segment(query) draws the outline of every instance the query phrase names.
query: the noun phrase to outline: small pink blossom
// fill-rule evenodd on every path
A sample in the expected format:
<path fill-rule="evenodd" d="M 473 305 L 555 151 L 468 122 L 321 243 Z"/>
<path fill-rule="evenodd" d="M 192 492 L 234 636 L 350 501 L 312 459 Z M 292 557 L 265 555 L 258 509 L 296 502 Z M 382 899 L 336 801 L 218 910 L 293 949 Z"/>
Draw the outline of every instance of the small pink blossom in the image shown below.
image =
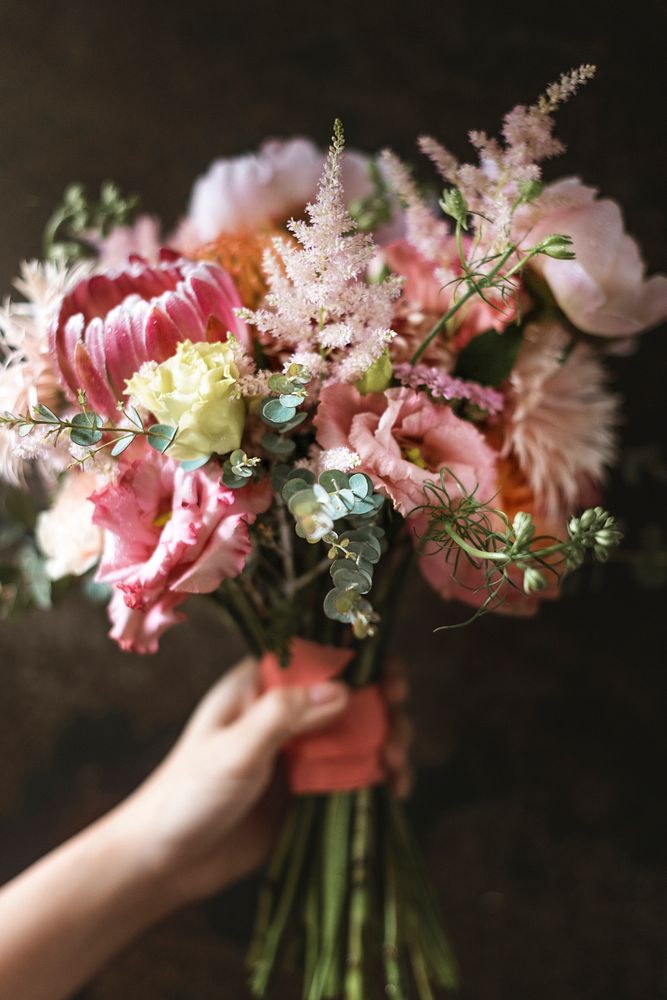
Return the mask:
<path fill-rule="evenodd" d="M 93 523 L 93 505 L 90 501 L 90 496 L 100 484 L 101 480 L 97 474 L 83 471 L 73 471 L 65 474 L 61 482 L 52 506 L 38 515 L 36 527 L 36 538 L 41 550 L 47 558 L 46 569 L 48 575 L 53 581 L 69 575 L 79 576 L 88 571 L 99 560 L 102 550 L 102 530 Z"/>
<path fill-rule="evenodd" d="M 534 245 L 552 232 L 571 236 L 576 259 L 558 260 L 541 255 L 534 258 L 534 267 L 543 275 L 560 307 L 572 323 L 584 332 L 612 337 L 633 335 L 655 326 L 667 319 L 667 275 L 645 276 L 645 265 L 636 241 L 625 232 L 621 209 L 612 199 L 598 199 L 594 188 L 584 186 L 578 178 L 567 178 L 548 186 L 534 207 L 525 210 L 516 222 L 522 233 L 527 229 L 526 244 Z"/>
<path fill-rule="evenodd" d="M 394 376 L 404 385 L 415 389 L 426 388 L 434 399 L 441 399 L 445 401 L 464 400 L 484 411 L 490 416 L 495 416 L 503 411 L 505 400 L 503 393 L 496 389 L 470 380 L 465 380 L 451 375 L 434 366 L 419 364 L 402 363 L 394 367 Z"/>
<path fill-rule="evenodd" d="M 272 494 L 269 480 L 234 491 L 220 484 L 219 468 L 212 464 L 194 472 L 186 472 L 177 464 L 138 442 L 122 455 L 116 480 L 90 497 L 95 506 L 94 523 L 105 529 L 105 547 L 96 580 L 112 585 L 117 592 L 109 607 L 113 625 L 112 634 L 123 649 L 141 653 L 156 651 L 161 632 L 183 617 L 175 609 L 191 594 L 213 592 L 224 579 L 236 577 L 243 569 L 251 547 L 247 526 L 271 504 Z"/>
<path fill-rule="evenodd" d="M 218 341 L 231 331 L 245 346 L 250 343 L 249 330 L 233 311 L 242 304 L 236 288 L 228 273 L 214 263 L 186 261 L 170 251 L 162 250 L 158 264 L 149 265 L 141 258 L 131 258 L 121 270 L 103 274 L 94 274 L 79 281 L 63 298 L 50 332 L 51 350 L 66 390 L 73 400 L 79 387 L 84 390 L 93 409 L 106 416 L 113 416 L 123 395 L 126 381 L 147 361 L 163 362 L 174 354 L 179 341 Z"/>

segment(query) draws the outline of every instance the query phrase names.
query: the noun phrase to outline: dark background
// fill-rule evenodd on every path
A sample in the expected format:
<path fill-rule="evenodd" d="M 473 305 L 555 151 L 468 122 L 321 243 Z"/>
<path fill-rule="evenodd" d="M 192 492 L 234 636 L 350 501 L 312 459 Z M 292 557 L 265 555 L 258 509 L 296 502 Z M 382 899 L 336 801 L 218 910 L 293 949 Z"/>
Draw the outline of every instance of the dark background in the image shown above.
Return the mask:
<path fill-rule="evenodd" d="M 464 155 L 468 128 L 495 130 L 501 115 L 518 101 L 529 101 L 562 71 L 584 61 L 598 64 L 599 76 L 560 116 L 559 133 L 572 149 L 548 174 L 573 171 L 622 202 L 652 270 L 666 270 L 664 56 L 667 22 L 664 3 L 632 3 L 613 15 L 611 5 L 592 2 L 521 5 L 442 3 L 208 3 L 0 2 L 0 285 L 7 290 L 18 259 L 39 253 L 41 228 L 67 183 L 78 178 L 94 189 L 106 176 L 143 195 L 144 206 L 172 223 L 184 209 L 191 181 L 216 156 L 255 147 L 266 135 L 310 134 L 325 143 L 335 114 L 343 118 L 350 143 L 370 150 L 387 143 L 412 156 L 414 137 L 428 129 Z M 397 646 L 412 666 L 419 780 L 411 808 L 464 973 L 463 1000 L 653 1000 L 667 993 L 667 911 L 664 797 L 664 712 L 665 590 L 641 590 L 622 561 L 528 622 L 487 618 L 469 630 L 432 635 L 431 628 L 461 613 L 444 607 L 417 581 L 402 613 Z M 8 877 L 127 794 L 165 750 L 203 691 L 240 650 L 205 605 L 193 606 L 189 623 L 166 636 L 159 656 L 144 660 L 118 653 L 107 639 L 103 613 L 72 594 L 56 611 L 0 626 L 0 876 Z M 256 888 L 248 883 L 214 902 L 177 915 L 120 956 L 82 995 L 88 1000 L 196 1000 L 245 997 L 242 959 Z M 614 365 L 627 402 L 626 447 L 657 443 L 664 434 L 665 329 L 645 336 L 640 353 Z M 617 473 L 610 485 L 609 503 L 628 527 L 628 552 L 639 542 L 638 524 L 664 517 L 665 487 L 646 477 L 633 489 Z"/>

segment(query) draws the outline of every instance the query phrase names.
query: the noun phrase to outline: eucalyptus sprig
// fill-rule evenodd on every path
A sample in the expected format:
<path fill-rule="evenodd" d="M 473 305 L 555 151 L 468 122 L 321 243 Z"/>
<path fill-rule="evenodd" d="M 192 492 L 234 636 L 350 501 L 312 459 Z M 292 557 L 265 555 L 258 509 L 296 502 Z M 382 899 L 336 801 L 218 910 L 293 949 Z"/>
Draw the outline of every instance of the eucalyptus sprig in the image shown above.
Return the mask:
<path fill-rule="evenodd" d="M 20 437 L 26 437 L 39 427 L 46 428 L 45 438 L 52 438 L 54 446 L 62 434 L 68 435 L 72 444 L 87 450 L 83 456 L 75 458 L 76 463 L 83 464 L 108 448 L 112 456 L 117 457 L 125 451 L 137 437 L 144 436 L 151 447 L 162 453 L 166 452 L 176 437 L 177 428 L 157 423 L 146 426 L 137 410 L 133 407 L 125 408 L 119 404 L 119 411 L 128 421 L 128 425 L 118 426 L 107 421 L 101 415 L 89 410 L 85 393 L 80 390 L 77 398 L 82 411 L 69 418 L 60 417 L 44 404 L 38 404 L 25 414 L 16 414 L 6 411 L 0 415 L 0 425 L 16 431 Z M 111 436 L 109 440 L 103 442 L 104 436 Z"/>
<path fill-rule="evenodd" d="M 474 592 L 486 592 L 486 597 L 471 621 L 487 610 L 503 603 L 503 593 L 508 586 L 518 589 L 510 570 L 521 573 L 523 590 L 527 595 L 543 590 L 570 571 L 579 567 L 590 552 L 597 561 L 606 561 L 612 549 L 620 543 L 622 535 L 613 516 L 602 507 L 588 508 L 580 516 L 571 518 L 565 529 L 565 538 L 537 534 L 532 514 L 519 511 L 511 522 L 506 513 L 479 499 L 476 488 L 470 493 L 450 470 L 443 469 L 438 480 L 425 483 L 426 503 L 416 508 L 411 514 L 429 514 L 428 527 L 420 539 L 422 551 L 432 556 L 442 553 L 451 566 L 455 581 L 463 559 L 480 571 L 484 581 L 479 587 L 471 588 Z M 448 487 L 448 478 L 456 484 L 456 493 L 453 497 Z"/>
<path fill-rule="evenodd" d="M 281 434 L 296 427 L 306 419 L 306 412 L 297 413 L 297 408 L 305 401 L 307 394 L 306 387 L 311 379 L 310 372 L 302 365 L 294 363 L 289 365 L 283 374 L 276 373 L 269 378 L 268 387 L 273 395 L 263 401 L 260 412 L 264 421 Z M 275 435 L 267 435 L 272 440 Z"/>
<path fill-rule="evenodd" d="M 374 568 L 382 554 L 383 530 L 372 523 L 384 504 L 386 498 L 374 491 L 372 481 L 363 473 L 347 474 L 338 470 L 324 471 L 317 479 L 308 469 L 294 469 L 288 475 L 282 489 L 282 497 L 295 520 L 297 535 L 312 544 L 322 541 L 329 546 L 330 572 L 334 586 L 324 600 L 324 612 L 329 619 L 351 624 L 358 639 L 374 634 L 374 625 L 378 618 L 366 596 L 372 588 Z M 333 527 L 340 519 L 352 519 L 354 527 L 339 534 Z"/>
<path fill-rule="evenodd" d="M 104 181 L 101 186 L 98 201 L 90 201 L 82 184 L 73 184 L 66 189 L 62 200 L 53 213 L 46 226 L 43 239 L 45 258 L 56 263 L 67 265 L 96 256 L 96 249 L 90 240 L 91 234 L 96 233 L 105 238 L 115 226 L 128 225 L 133 221 L 139 202 L 138 195 L 124 196 L 114 182 Z"/>

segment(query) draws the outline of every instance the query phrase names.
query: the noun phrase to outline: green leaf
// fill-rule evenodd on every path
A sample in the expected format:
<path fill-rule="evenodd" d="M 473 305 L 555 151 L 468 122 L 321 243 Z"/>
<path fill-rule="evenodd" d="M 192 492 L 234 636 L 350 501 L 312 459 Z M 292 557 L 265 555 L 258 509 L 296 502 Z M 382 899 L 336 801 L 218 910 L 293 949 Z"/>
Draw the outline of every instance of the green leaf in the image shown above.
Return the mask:
<path fill-rule="evenodd" d="M 302 395 L 294 393 L 288 393 L 286 394 L 281 394 L 278 401 L 279 401 L 281 405 L 287 408 L 295 408 L 301 405 L 304 400 Z"/>
<path fill-rule="evenodd" d="M 154 424 L 148 430 L 147 438 L 149 445 L 159 452 L 164 453 L 170 446 L 177 434 L 177 428 L 162 424 Z"/>
<path fill-rule="evenodd" d="M 83 447 L 89 447 L 101 441 L 103 434 L 97 429 L 103 425 L 103 419 L 100 415 L 90 412 L 82 412 L 75 415 L 72 419 L 73 428 L 70 432 L 70 436 L 73 443 Z"/>
<path fill-rule="evenodd" d="M 306 468 L 297 468 L 290 471 L 287 477 L 288 480 L 299 479 L 310 485 L 314 484 L 315 480 L 315 476 L 312 471 Z"/>
<path fill-rule="evenodd" d="M 523 339 L 524 329 L 516 324 L 511 324 L 501 333 L 489 330 L 473 338 L 459 354 L 456 367 L 453 374 L 457 377 L 478 382 L 483 385 L 498 387 L 508 378 L 514 366 Z"/>
<path fill-rule="evenodd" d="M 46 405 L 40 403 L 35 407 L 35 411 L 46 420 L 50 423 L 60 424 L 60 421 L 56 414 Z"/>
<path fill-rule="evenodd" d="M 281 374 L 274 374 L 269 378 L 268 387 L 274 392 L 282 394 L 287 394 L 292 392 L 294 385 L 293 380 L 285 375 Z"/>
<path fill-rule="evenodd" d="M 310 489 L 311 484 L 310 484 L 304 479 L 298 478 L 288 478 L 283 487 L 282 492 L 282 496 L 286 503 L 289 503 L 292 497 L 301 492 L 307 490 L 312 497 L 312 489 Z"/>
<path fill-rule="evenodd" d="M 278 434 L 270 433 L 266 433 L 262 440 L 262 446 L 271 454 L 280 458 L 289 458 L 294 451 L 296 446 L 294 441 Z"/>
<path fill-rule="evenodd" d="M 280 495 L 282 495 L 283 488 L 288 479 L 289 476 L 292 471 L 289 466 L 283 463 L 278 463 L 271 473 L 271 481 L 275 491 Z"/>
<path fill-rule="evenodd" d="M 338 470 L 327 470 L 320 475 L 319 482 L 325 489 L 329 493 L 334 493 L 344 489 L 348 489 L 349 483 L 349 479 L 346 474 Z"/>
<path fill-rule="evenodd" d="M 324 600 L 323 607 L 325 615 L 332 620 L 348 623 L 352 621 L 352 616 L 349 610 L 345 611 L 340 611 L 338 605 L 341 597 L 345 592 L 334 589 L 328 592 Z"/>
<path fill-rule="evenodd" d="M 211 457 L 210 455 L 204 455 L 199 458 L 190 460 L 183 461 L 180 463 L 181 467 L 184 471 L 195 471 L 207 464 Z"/>
<path fill-rule="evenodd" d="M 292 420 L 295 415 L 295 407 L 291 406 L 286 407 L 277 399 L 270 399 L 264 401 L 261 407 L 261 414 L 264 420 L 271 424 L 278 425 L 284 424 Z"/>
<path fill-rule="evenodd" d="M 355 473 L 349 477 L 349 487 L 358 499 L 365 499 L 369 494 L 373 492 L 373 484 L 371 478 L 362 473 Z"/>
<path fill-rule="evenodd" d="M 296 412 L 294 417 L 280 427 L 280 432 L 285 433 L 295 428 L 305 421 L 307 417 L 306 411 Z"/>
<path fill-rule="evenodd" d="M 135 434 L 131 433 L 118 438 L 111 450 L 111 456 L 116 457 L 123 453 L 133 442 L 135 438 Z"/>

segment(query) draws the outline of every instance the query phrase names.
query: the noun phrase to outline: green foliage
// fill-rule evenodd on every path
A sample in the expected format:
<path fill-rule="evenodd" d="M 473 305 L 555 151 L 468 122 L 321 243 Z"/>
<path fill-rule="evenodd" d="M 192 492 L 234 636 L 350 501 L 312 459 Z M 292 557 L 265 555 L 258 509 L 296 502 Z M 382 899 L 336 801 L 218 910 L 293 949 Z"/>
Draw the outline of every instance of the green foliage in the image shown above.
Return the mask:
<path fill-rule="evenodd" d="M 101 186 L 98 201 L 89 201 L 81 184 L 70 185 L 65 191 L 62 202 L 58 205 L 47 224 L 44 235 L 44 257 L 48 260 L 65 265 L 97 255 L 91 236 L 97 235 L 105 238 L 115 226 L 131 224 L 140 201 L 136 195 L 125 197 L 113 182 L 106 181 Z"/>
<path fill-rule="evenodd" d="M 622 536 L 614 517 L 601 507 L 587 509 L 578 517 L 571 518 L 564 531 L 564 538 L 536 535 L 532 515 L 519 511 L 511 523 L 505 513 L 478 499 L 475 490 L 469 492 L 450 470 L 443 470 L 438 481 L 425 483 L 425 503 L 411 513 L 429 514 L 428 528 L 421 539 L 421 548 L 433 559 L 440 553 L 450 565 L 453 578 L 457 580 L 462 559 L 476 568 L 480 581 L 478 587 L 468 588 L 483 596 L 481 606 L 469 621 L 473 621 L 484 611 L 502 606 L 509 586 L 517 590 L 516 575 L 521 576 L 523 591 L 528 595 L 544 589 L 551 583 L 557 583 L 563 575 L 581 565 L 589 551 L 598 562 L 606 561 L 612 549 L 620 543 Z M 455 483 L 454 497 L 449 492 L 448 481 Z"/>
<path fill-rule="evenodd" d="M 393 211 L 390 193 L 388 186 L 376 160 L 371 160 L 368 168 L 372 187 L 371 193 L 362 198 L 354 200 L 348 208 L 349 213 L 356 223 L 357 229 L 363 232 L 374 232 L 381 226 L 391 222 Z"/>
<path fill-rule="evenodd" d="M 514 365 L 523 340 L 523 327 L 513 323 L 500 333 L 492 329 L 475 337 L 463 348 L 458 357 L 456 367 L 453 374 L 457 377 L 478 382 L 483 385 L 498 387 L 508 378 Z"/>
<path fill-rule="evenodd" d="M 306 387 L 310 379 L 310 373 L 302 365 L 292 364 L 287 369 L 285 373 L 272 375 L 268 382 L 268 386 L 274 396 L 263 401 L 260 410 L 263 420 L 273 428 L 283 433 L 295 427 L 305 419 L 305 413 L 297 414 L 297 409 L 304 401 L 307 395 Z"/>
<path fill-rule="evenodd" d="M 155 424 L 148 428 L 147 437 L 148 443 L 152 448 L 161 453 L 165 453 L 175 438 L 177 433 L 177 428 L 162 424 Z"/>
<path fill-rule="evenodd" d="M 250 459 L 242 449 L 236 449 L 224 463 L 222 481 L 228 487 L 234 489 L 240 488 L 248 484 L 256 473 L 256 467 L 260 464 L 260 459 L 256 457 Z"/>
<path fill-rule="evenodd" d="M 455 186 L 445 190 L 439 203 L 441 208 L 444 213 L 454 219 L 462 229 L 467 230 L 467 217 L 469 213 L 469 208 L 466 200 L 460 190 Z"/>
<path fill-rule="evenodd" d="M 374 568 L 382 554 L 381 540 L 385 533 L 372 522 L 382 508 L 386 498 L 376 492 L 369 477 L 362 473 L 347 474 L 338 470 L 324 471 L 317 481 L 311 471 L 294 468 L 285 477 L 282 488 L 282 497 L 295 520 L 297 535 L 312 544 L 323 541 L 329 546 L 330 572 L 334 588 L 325 596 L 324 613 L 331 619 L 352 625 L 355 635 L 360 639 L 374 633 L 373 625 L 377 618 L 371 604 L 365 597 L 372 588 Z M 333 526 L 341 519 L 351 519 L 355 526 L 339 534 Z"/>

